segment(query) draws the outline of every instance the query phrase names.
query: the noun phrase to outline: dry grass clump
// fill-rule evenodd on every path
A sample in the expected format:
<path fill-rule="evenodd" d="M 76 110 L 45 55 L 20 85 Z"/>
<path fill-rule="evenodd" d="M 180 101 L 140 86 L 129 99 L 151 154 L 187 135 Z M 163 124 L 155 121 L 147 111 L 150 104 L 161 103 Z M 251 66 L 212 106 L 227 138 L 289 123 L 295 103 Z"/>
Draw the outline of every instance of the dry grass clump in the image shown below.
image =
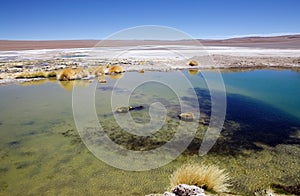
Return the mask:
<path fill-rule="evenodd" d="M 26 79 L 39 78 L 43 78 L 56 77 L 56 72 L 52 71 L 54 72 L 47 72 L 39 71 L 37 72 L 24 72 L 19 74 L 16 78 L 17 79 Z"/>
<path fill-rule="evenodd" d="M 122 67 L 117 65 L 113 65 L 115 66 L 110 67 L 108 71 L 109 74 L 116 74 L 123 73 L 124 72 Z"/>
<path fill-rule="evenodd" d="M 229 191 L 229 187 L 231 186 L 229 182 L 230 179 L 227 173 L 222 169 L 215 165 L 193 164 L 188 164 L 184 165 L 179 168 L 171 175 L 170 180 L 171 187 L 175 187 L 177 185 L 182 184 L 195 185 L 199 187 L 201 187 L 209 191 L 219 192 L 227 192 Z"/>
<path fill-rule="evenodd" d="M 17 76 L 16 79 L 22 79 L 26 78 L 24 79 L 39 78 L 46 78 L 46 74 L 43 72 L 34 72 L 32 73 L 28 72 L 24 72 L 26 73 L 22 73 Z"/>
<path fill-rule="evenodd" d="M 191 66 L 198 66 L 200 64 L 195 60 L 190 60 L 188 64 Z"/>
<path fill-rule="evenodd" d="M 75 69 L 74 69 L 67 67 L 69 68 L 66 68 L 62 70 L 61 71 L 57 76 L 57 79 L 61 81 L 75 80 L 77 77 L 78 72 L 82 69 L 77 68 Z"/>
<path fill-rule="evenodd" d="M 49 72 L 47 73 L 47 77 L 56 77 L 57 75 L 58 74 L 54 71 Z"/>

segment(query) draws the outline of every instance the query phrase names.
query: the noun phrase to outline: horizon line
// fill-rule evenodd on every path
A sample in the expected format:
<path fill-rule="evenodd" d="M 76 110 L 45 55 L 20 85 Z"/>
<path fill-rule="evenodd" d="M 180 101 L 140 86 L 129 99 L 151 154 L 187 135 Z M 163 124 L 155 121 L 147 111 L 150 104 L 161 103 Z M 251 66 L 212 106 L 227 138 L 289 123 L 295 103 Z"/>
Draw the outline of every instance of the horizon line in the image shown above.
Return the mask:
<path fill-rule="evenodd" d="M 62 39 L 0 39 L 2 41 L 102 41 L 106 40 L 113 41 L 172 41 L 191 40 L 222 40 L 238 38 L 261 38 L 274 37 L 289 36 L 300 35 L 300 32 L 295 33 L 291 33 L 287 32 L 288 33 L 279 33 L 259 34 L 250 34 L 238 35 L 220 36 L 216 35 L 216 36 L 205 37 L 203 38 L 183 39 L 171 39 L 167 40 L 151 39 L 115 39 L 87 38 L 80 38 Z"/>

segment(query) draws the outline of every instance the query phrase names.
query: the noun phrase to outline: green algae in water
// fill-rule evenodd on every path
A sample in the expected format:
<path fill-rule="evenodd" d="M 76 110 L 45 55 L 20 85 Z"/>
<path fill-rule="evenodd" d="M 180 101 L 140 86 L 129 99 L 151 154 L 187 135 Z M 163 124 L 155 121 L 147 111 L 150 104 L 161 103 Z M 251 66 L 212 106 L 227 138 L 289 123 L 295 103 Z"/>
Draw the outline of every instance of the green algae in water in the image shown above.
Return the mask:
<path fill-rule="evenodd" d="M 0 105 L 1 112 L 0 117 L 1 124 L 0 129 L 0 194 L 7 195 L 23 195 L 38 194 L 53 195 L 62 194 L 141 195 L 164 192 L 169 185 L 168 177 L 178 167 L 187 162 L 201 162 L 217 164 L 228 171 L 233 179 L 232 192 L 242 194 L 252 194 L 256 189 L 265 188 L 274 184 L 280 184 L 288 186 L 299 184 L 300 178 L 299 170 L 300 166 L 300 133 L 299 118 L 295 115 L 291 115 L 292 111 L 300 108 L 300 103 L 296 101 L 289 105 L 293 110 L 288 109 L 282 110 L 282 106 L 276 108 L 276 101 L 268 104 L 267 99 L 255 98 L 255 96 L 242 93 L 241 89 L 248 92 L 252 89 L 250 83 L 255 83 L 251 79 L 251 71 L 247 75 L 249 83 L 245 85 L 237 79 L 241 73 L 230 73 L 236 82 L 229 82 L 231 76 L 226 76 L 224 81 L 230 83 L 231 89 L 228 93 L 228 107 L 225 124 L 220 137 L 211 151 L 205 156 L 199 157 L 197 153 L 207 126 L 200 123 L 196 136 L 186 151 L 174 161 L 163 167 L 154 170 L 143 172 L 129 172 L 117 169 L 107 165 L 93 156 L 81 141 L 73 121 L 71 100 L 73 91 L 63 90 L 60 83 L 46 83 L 39 85 L 24 86 L 8 85 L 0 87 L 1 96 Z M 109 99 L 114 81 L 109 79 L 107 84 L 98 84 L 95 97 L 98 117 L 106 132 L 115 142 L 129 149 L 140 150 L 149 150 L 162 145 L 172 137 L 179 122 L 177 115 L 179 110 L 177 97 L 165 88 L 151 85 L 143 86 L 132 93 L 130 105 L 141 105 L 155 101 L 159 101 L 165 104 L 168 109 L 167 118 L 167 124 L 153 136 L 140 141 L 140 137 L 131 135 L 120 129 L 113 117 Z M 186 75 L 191 79 L 196 91 L 203 116 L 210 117 L 210 96 L 201 77 Z M 289 91 L 295 99 L 300 100 L 300 92 L 292 86 L 300 80 L 297 74 L 291 74 L 292 78 L 286 81 L 286 88 L 277 88 L 276 100 L 281 100 L 280 95 L 286 96 Z M 149 119 L 147 107 L 145 109 L 131 112 L 134 119 L 140 123 L 147 123 Z M 274 81 L 280 76 L 285 76 L 286 72 L 263 71 L 268 77 L 268 81 Z M 170 73 L 148 73 L 144 74 L 153 74 L 160 77 L 168 77 Z M 186 103 L 193 104 L 194 100 L 190 99 L 188 93 L 183 98 Z M 124 77 L 134 78 L 136 73 L 126 73 Z M 121 89 L 116 89 L 121 93 L 129 93 Z M 260 92 L 273 94 L 271 90 Z M 273 89 L 277 85 L 275 81 Z"/>

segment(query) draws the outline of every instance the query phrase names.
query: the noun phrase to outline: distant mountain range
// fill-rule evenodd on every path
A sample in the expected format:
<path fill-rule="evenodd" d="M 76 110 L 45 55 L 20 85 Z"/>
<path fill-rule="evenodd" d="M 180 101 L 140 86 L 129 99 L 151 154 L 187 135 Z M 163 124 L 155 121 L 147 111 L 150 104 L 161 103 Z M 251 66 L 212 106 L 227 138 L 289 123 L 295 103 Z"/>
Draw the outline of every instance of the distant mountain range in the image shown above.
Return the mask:
<path fill-rule="evenodd" d="M 22 50 L 45 49 L 74 48 L 88 48 L 93 47 L 96 45 L 104 47 L 113 47 L 147 45 L 194 45 L 215 46 L 242 47 L 272 48 L 291 49 L 300 49 L 300 34 L 296 34 L 294 35 L 275 36 L 265 37 L 246 37 L 215 40 L 202 39 L 194 40 L 178 40 L 174 41 L 154 40 L 93 40 L 61 40 L 39 41 L 32 41 L 10 40 L 0 40 L 0 50 L 4 51 L 13 50 Z"/>

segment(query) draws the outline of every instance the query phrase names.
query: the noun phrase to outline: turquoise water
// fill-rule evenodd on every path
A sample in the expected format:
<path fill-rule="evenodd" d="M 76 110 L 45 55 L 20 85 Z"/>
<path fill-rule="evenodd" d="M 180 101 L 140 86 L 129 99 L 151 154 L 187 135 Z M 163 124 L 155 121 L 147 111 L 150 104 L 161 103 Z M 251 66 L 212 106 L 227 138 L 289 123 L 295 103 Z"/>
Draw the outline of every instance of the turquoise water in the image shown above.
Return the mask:
<path fill-rule="evenodd" d="M 291 71 L 261 70 L 244 72 L 230 72 L 222 73 L 227 93 L 227 105 L 226 118 L 222 132 L 216 143 L 209 153 L 202 157 L 198 157 L 198 152 L 206 125 L 199 124 L 196 136 L 184 153 L 172 162 L 160 168 L 143 172 L 133 172 L 116 169 L 97 159 L 86 147 L 82 142 L 76 129 L 73 117 L 72 104 L 72 87 L 83 89 L 93 84 L 88 81 L 72 82 L 42 81 L 18 85 L 13 84 L 0 86 L 0 195 L 34 195 L 38 194 L 53 195 L 76 195 L 80 194 L 117 195 L 143 195 L 155 192 L 160 193 L 165 191 L 169 184 L 168 177 L 178 166 L 190 161 L 200 161 L 217 164 L 228 171 L 233 178 L 233 193 L 250 194 L 253 190 L 275 184 L 294 185 L 300 182 L 300 88 L 300 73 Z M 179 94 L 174 93 L 167 85 L 159 85 L 156 81 L 165 78 L 179 88 L 183 89 L 182 81 L 177 78 L 175 72 L 147 72 L 143 75 L 139 73 L 125 73 L 121 81 L 130 85 L 137 82 L 141 78 L 151 78 L 154 82 L 140 85 L 132 92 L 123 86 L 114 89 L 118 96 L 130 94 L 130 105 L 136 106 L 143 105 L 144 109 L 140 111 L 131 111 L 134 121 L 141 124 L 150 122 L 150 117 L 148 113 L 149 105 L 154 102 L 161 102 L 167 110 L 166 123 L 158 133 L 148 139 L 133 136 L 123 132 L 114 119 L 113 112 L 115 108 L 110 106 L 112 90 L 117 80 L 107 78 L 107 83 L 103 84 L 97 83 L 95 94 L 95 103 L 97 115 L 99 121 L 113 141 L 126 148 L 133 150 L 144 150 L 153 149 L 165 143 L 172 138 L 180 121 L 177 116 L 180 112 L 179 98 L 183 99 L 186 106 L 196 106 L 198 101 L 202 115 L 206 120 L 210 113 L 210 94 L 201 74 L 195 75 L 184 74 L 193 85 L 191 89 L 182 90 Z M 190 90 L 195 90 L 197 96 L 196 100 L 191 97 Z"/>
<path fill-rule="evenodd" d="M 300 92 L 300 73 L 298 72 L 288 70 L 282 71 L 260 70 L 251 71 L 238 73 L 223 73 L 223 78 L 226 84 L 227 92 L 232 93 L 236 93 L 256 99 L 264 102 L 290 114 L 300 119 L 300 112 L 299 108 L 300 100 L 299 102 Z"/>

